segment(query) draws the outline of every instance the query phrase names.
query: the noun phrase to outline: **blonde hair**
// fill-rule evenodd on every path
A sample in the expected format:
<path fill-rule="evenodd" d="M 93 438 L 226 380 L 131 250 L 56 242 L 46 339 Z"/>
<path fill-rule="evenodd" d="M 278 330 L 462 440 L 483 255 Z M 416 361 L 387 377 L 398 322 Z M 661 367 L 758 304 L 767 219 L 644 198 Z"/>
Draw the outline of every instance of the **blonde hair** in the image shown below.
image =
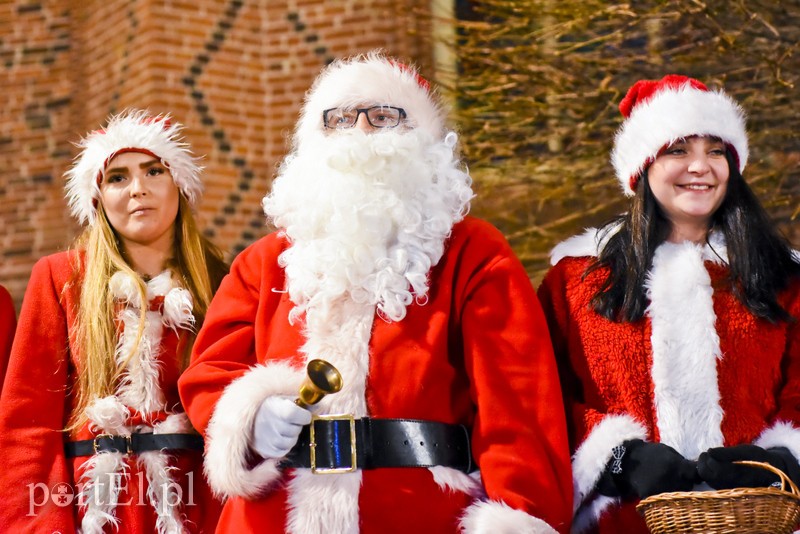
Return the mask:
<path fill-rule="evenodd" d="M 75 402 L 69 420 L 67 430 L 75 431 L 87 421 L 85 410 L 93 400 L 113 394 L 118 380 L 125 366 L 118 366 L 116 362 L 117 332 L 114 321 L 114 299 L 109 289 L 109 280 L 118 270 L 128 274 L 135 283 L 141 302 L 146 302 L 146 284 L 124 258 L 116 233 L 99 204 L 97 208 L 97 220 L 76 239 L 73 248 L 82 252 L 77 254 L 76 276 L 81 278 L 79 307 L 76 311 L 75 340 L 77 344 L 78 374 L 74 392 Z M 178 215 L 176 219 L 172 258 L 167 265 L 191 294 L 196 328 L 201 326 L 212 297 L 227 269 L 220 250 L 198 231 L 188 201 L 180 194 Z M 146 307 L 142 306 L 136 340 L 126 360 L 136 354 L 144 331 Z M 182 343 L 181 369 L 187 365 L 195 334 L 191 331 Z"/>

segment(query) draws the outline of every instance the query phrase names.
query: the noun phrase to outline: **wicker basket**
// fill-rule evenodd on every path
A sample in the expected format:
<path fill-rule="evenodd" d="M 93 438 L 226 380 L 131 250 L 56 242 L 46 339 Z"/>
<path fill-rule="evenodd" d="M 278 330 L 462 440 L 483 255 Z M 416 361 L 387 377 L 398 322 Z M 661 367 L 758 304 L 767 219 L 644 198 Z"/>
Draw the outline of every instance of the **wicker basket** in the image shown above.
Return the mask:
<path fill-rule="evenodd" d="M 781 479 L 781 489 L 773 488 L 740 488 L 727 490 L 678 492 L 664 493 L 643 499 L 637 506 L 638 512 L 643 515 L 646 523 L 652 534 L 702 533 L 707 534 L 790 534 L 800 522 L 800 490 L 783 472 L 768 464 L 758 462 L 742 461 L 737 463 L 755 466 L 774 472 Z M 787 484 L 792 492 L 786 491 Z"/>

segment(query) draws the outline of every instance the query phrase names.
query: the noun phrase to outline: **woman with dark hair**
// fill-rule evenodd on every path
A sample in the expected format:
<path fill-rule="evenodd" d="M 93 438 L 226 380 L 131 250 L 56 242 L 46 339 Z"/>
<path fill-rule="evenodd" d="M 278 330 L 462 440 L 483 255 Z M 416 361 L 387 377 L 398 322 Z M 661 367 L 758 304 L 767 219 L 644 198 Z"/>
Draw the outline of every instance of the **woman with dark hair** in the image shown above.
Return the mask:
<path fill-rule="evenodd" d="M 639 499 L 666 491 L 770 485 L 778 479 L 768 472 L 734 464 L 738 459 L 768 462 L 800 482 L 800 259 L 772 222 L 741 175 L 749 155 L 743 110 L 728 96 L 685 76 L 669 75 L 658 81 L 638 81 L 619 105 L 626 119 L 616 136 L 612 157 L 617 177 L 632 202 L 628 212 L 599 229 L 591 229 L 558 245 L 552 252 L 552 267 L 539 290 L 558 358 L 570 431 L 576 514 L 573 531 L 647 533 L 646 526 L 633 507 Z"/>

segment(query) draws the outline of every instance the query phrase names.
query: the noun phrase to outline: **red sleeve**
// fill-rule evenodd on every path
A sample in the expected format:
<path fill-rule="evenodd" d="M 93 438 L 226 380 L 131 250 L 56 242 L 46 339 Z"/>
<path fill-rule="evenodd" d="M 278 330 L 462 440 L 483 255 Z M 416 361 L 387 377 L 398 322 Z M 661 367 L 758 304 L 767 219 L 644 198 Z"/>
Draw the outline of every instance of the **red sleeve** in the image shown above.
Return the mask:
<path fill-rule="evenodd" d="M 257 362 L 255 343 L 255 325 L 258 312 L 261 283 L 274 287 L 269 281 L 262 281 L 262 241 L 241 252 L 232 264 L 229 274 L 224 278 L 210 306 L 203 325 L 194 344 L 190 365 L 179 379 L 179 392 L 187 413 L 195 428 L 204 434 L 214 409 L 225 387 L 251 369 Z"/>
<path fill-rule="evenodd" d="M 49 497 L 49 489 L 58 483 L 68 483 L 74 490 L 74 484 L 64 456 L 64 427 L 69 354 L 67 317 L 60 296 L 62 288 L 55 281 L 49 258 L 44 258 L 35 264 L 24 299 L 15 340 L 11 351 L 5 383 L 0 400 L 0 455 L 3 465 L 0 475 L 0 487 L 4 488 L 4 497 L 0 503 L 0 522 L 5 532 L 75 532 L 73 506 L 57 506 Z"/>
<path fill-rule="evenodd" d="M 545 319 L 533 288 L 523 267 L 499 232 L 488 243 L 474 242 L 466 253 L 486 256 L 486 248 L 496 249 L 488 264 L 476 271 L 467 284 L 461 309 L 461 322 L 465 362 L 477 411 L 472 434 L 474 455 L 481 468 L 481 477 L 489 500 L 499 501 L 544 521 L 561 532 L 568 532 L 572 509 L 572 489 L 566 427 L 557 372 Z M 523 521 L 517 527 L 532 528 L 535 523 L 530 524 Z"/>
<path fill-rule="evenodd" d="M 549 270 L 538 290 L 538 296 L 545 315 L 553 347 L 563 394 L 565 408 L 568 415 L 573 415 L 575 411 L 580 389 L 579 381 L 571 367 L 569 361 L 567 337 L 569 317 L 568 305 L 566 301 L 566 281 L 564 275 L 563 263 Z M 567 424 L 569 433 L 570 446 L 574 451 L 576 438 L 576 431 L 573 418 L 569 416 Z"/>
<path fill-rule="evenodd" d="M 791 422 L 800 427 L 800 278 L 792 286 L 791 296 L 787 310 L 793 319 L 788 322 L 786 348 L 784 359 L 784 384 L 780 393 L 778 405 L 779 409 L 777 419 Z"/>
<path fill-rule="evenodd" d="M 0 385 L 3 383 L 8 363 L 9 356 L 13 340 L 16 327 L 16 313 L 11 296 L 5 288 L 0 285 Z"/>

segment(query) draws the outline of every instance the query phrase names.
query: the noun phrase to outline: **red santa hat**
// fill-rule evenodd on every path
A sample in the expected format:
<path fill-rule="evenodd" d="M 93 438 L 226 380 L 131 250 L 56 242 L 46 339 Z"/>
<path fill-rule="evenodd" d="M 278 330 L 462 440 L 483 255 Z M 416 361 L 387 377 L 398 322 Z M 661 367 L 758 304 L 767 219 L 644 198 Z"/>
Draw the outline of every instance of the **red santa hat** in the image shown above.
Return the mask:
<path fill-rule="evenodd" d="M 323 111 L 338 107 L 366 107 L 383 104 L 403 108 L 406 112 L 409 125 L 426 131 L 438 140 L 445 135 L 444 113 L 428 82 L 414 68 L 387 57 L 376 50 L 367 54 L 334 61 L 321 72 L 307 93 L 295 135 L 295 144 L 323 131 Z"/>
<path fill-rule="evenodd" d="M 190 151 L 189 145 L 183 142 L 180 133 L 184 126 L 170 120 L 169 115 L 152 115 L 142 110 L 127 110 L 117 115 L 111 116 L 105 128 L 91 132 L 76 145 L 83 149 L 75 159 L 73 165 L 65 174 L 67 180 L 66 195 L 71 213 L 82 224 L 93 224 L 96 219 L 96 208 L 100 195 L 99 185 L 106 167 L 115 156 L 127 152 L 142 152 L 159 159 L 168 167 L 176 185 L 193 207 L 199 199 L 203 190 L 200 174 L 202 169 Z"/>
<path fill-rule="evenodd" d="M 749 154 L 744 111 L 733 99 L 720 90 L 712 92 L 698 80 L 680 75 L 668 75 L 659 80 L 640 80 L 631 87 L 619 105 L 619 109 L 626 119 L 616 135 L 611 158 L 617 178 L 627 196 L 633 196 L 641 173 L 651 164 L 663 148 L 682 138 L 693 136 L 712 136 L 721 139 L 732 152 L 738 164 L 740 173 L 744 170 Z"/>

